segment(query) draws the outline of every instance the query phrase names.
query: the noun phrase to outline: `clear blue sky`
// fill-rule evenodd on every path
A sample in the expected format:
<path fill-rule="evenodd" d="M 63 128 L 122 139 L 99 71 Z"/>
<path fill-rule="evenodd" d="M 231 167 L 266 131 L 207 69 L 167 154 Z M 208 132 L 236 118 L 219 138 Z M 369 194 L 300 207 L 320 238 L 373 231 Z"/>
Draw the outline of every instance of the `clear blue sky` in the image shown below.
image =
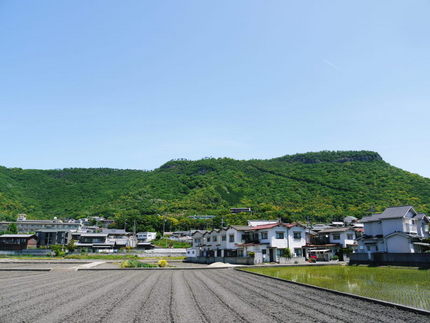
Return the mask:
<path fill-rule="evenodd" d="M 236 1 L 110 1 L 106 0 L 34 1 L 0 0 L 0 165 L 27 168 L 102 167 L 152 169 L 173 158 L 231 157 L 236 159 L 269 158 L 300 152 L 327 150 L 371 150 L 379 152 L 385 160 L 398 167 L 430 177 L 430 2 L 425 0 L 343 1 Z"/>

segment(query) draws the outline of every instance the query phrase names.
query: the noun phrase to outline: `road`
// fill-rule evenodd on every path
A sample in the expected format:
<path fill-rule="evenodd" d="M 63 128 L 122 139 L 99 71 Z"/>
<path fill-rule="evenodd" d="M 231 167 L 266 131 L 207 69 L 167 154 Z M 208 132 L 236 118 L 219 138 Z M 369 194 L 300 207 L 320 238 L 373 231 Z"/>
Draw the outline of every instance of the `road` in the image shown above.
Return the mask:
<path fill-rule="evenodd" d="M 295 285 L 228 269 L 216 269 L 200 270 L 91 271 L 13 272 L 0 272 L 0 321 L 9 323 L 18 322 L 391 322 L 430 322 L 430 317 L 393 308 L 309 288 Z"/>

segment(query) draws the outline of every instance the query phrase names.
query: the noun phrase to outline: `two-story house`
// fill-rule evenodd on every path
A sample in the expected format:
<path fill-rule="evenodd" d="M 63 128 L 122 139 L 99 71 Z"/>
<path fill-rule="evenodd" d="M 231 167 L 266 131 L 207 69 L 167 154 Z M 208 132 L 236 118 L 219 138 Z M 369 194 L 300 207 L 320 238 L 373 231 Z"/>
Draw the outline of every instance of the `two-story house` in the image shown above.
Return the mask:
<path fill-rule="evenodd" d="M 372 253 L 376 252 L 399 253 L 421 253 L 427 246 L 422 240 L 429 237 L 429 218 L 424 214 L 420 214 L 411 206 L 401 206 L 399 207 L 392 207 L 385 209 L 383 213 L 377 214 L 371 216 L 365 217 L 360 221 L 364 224 L 364 233 L 362 237 L 358 239 L 359 246 L 358 253 Z"/>
<path fill-rule="evenodd" d="M 297 223 L 290 224 L 277 222 L 263 224 L 255 223 L 251 226 L 232 225 L 226 228 L 204 232 L 196 231 L 193 235 L 193 247 L 187 250 L 187 257 L 210 257 L 219 258 L 220 261 L 227 257 L 230 262 L 234 262 L 233 258 L 250 257 L 254 257 L 255 263 L 268 262 L 279 262 L 280 258 L 286 255 L 286 249 L 290 250 L 291 256 L 296 257 L 303 257 L 303 248 L 306 243 L 305 227 Z"/>
<path fill-rule="evenodd" d="M 355 248 L 357 245 L 356 238 L 357 238 L 356 234 L 356 230 L 352 227 L 336 227 L 334 228 L 328 228 L 318 232 L 318 236 L 323 240 L 326 240 L 326 243 L 333 244 L 338 244 L 342 248 Z"/>

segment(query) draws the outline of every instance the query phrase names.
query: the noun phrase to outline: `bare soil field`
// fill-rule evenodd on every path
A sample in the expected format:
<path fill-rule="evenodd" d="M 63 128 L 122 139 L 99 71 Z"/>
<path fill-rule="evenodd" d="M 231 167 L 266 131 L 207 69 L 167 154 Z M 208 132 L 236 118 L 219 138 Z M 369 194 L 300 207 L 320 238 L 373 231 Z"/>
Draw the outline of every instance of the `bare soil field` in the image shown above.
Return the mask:
<path fill-rule="evenodd" d="M 430 317 L 406 311 L 317 290 L 236 271 L 232 269 L 221 269 L 217 270 L 183 270 L 161 271 L 155 270 L 133 271 L 98 271 L 0 272 L 0 322 L 192 322 L 407 322 L 430 322 Z"/>

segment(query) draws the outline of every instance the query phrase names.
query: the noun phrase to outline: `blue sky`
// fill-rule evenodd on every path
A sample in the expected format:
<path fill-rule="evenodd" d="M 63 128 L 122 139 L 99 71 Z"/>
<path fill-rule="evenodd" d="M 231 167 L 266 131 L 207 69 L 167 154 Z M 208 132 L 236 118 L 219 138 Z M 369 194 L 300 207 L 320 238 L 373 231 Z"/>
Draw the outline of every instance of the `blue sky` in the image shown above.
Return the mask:
<path fill-rule="evenodd" d="M 293 153 L 324 150 L 371 150 L 379 152 L 385 160 L 398 167 L 430 177 L 430 18 L 430 2 L 425 0 L 399 1 L 251 1 L 110 1 L 106 0 L 34 1 L 0 0 L 0 165 L 27 168 L 102 167 L 152 169 L 173 158 L 231 157 L 236 159 L 271 158 Z"/>

